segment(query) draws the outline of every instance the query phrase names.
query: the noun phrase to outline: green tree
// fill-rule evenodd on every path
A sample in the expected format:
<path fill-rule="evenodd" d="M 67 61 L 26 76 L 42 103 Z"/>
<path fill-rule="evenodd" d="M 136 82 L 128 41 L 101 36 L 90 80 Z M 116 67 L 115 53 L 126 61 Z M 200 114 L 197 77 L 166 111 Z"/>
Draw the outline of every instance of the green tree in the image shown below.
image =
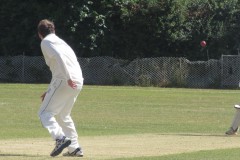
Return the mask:
<path fill-rule="evenodd" d="M 195 59 L 203 59 L 204 55 L 206 57 L 205 53 L 207 49 L 209 50 L 210 58 L 220 58 L 221 54 L 234 54 L 235 47 L 237 42 L 234 37 L 237 37 L 237 23 L 239 19 L 238 17 L 239 13 L 239 4 L 238 0 L 197 0 L 193 1 L 189 1 L 188 6 L 187 4 L 188 10 L 187 20 L 190 27 L 190 39 L 186 42 L 189 47 L 187 47 L 188 51 L 187 57 Z M 199 44 L 201 40 L 206 40 L 208 44 L 207 48 L 203 50 Z"/>
<path fill-rule="evenodd" d="M 57 34 L 71 45 L 76 52 L 77 56 L 85 57 L 100 56 L 110 56 L 128 59 L 147 57 L 161 57 L 165 56 L 170 57 L 185 57 L 191 60 L 207 60 L 206 51 L 207 49 L 211 58 L 220 58 L 221 54 L 236 54 L 239 47 L 239 40 L 240 2 L 237 0 L 98 0 L 50 0 L 38 0 L 34 1 L 26 0 L 19 1 L 13 0 L 1 0 L 0 5 L 0 30 L 1 28 L 0 37 L 0 56 L 18 55 L 24 53 L 27 55 L 41 55 L 40 46 L 40 41 L 37 35 L 37 25 L 40 20 L 46 18 L 54 21 Z M 200 43 L 201 40 L 206 40 L 208 44 L 206 48 L 201 48 Z"/>

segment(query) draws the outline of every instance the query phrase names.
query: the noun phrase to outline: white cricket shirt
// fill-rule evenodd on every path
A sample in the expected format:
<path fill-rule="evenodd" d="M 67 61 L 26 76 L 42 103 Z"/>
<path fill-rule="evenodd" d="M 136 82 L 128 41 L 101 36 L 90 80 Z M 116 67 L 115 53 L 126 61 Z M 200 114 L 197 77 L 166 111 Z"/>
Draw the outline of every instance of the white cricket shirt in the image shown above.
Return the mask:
<path fill-rule="evenodd" d="M 70 46 L 64 41 L 54 34 L 48 34 L 41 42 L 41 49 L 43 53 L 46 64 L 48 65 L 52 73 L 52 78 L 54 78 L 66 80 L 70 79 L 74 81 L 76 81 L 82 84 L 83 84 L 83 80 L 82 71 L 76 56 L 74 52 Z"/>

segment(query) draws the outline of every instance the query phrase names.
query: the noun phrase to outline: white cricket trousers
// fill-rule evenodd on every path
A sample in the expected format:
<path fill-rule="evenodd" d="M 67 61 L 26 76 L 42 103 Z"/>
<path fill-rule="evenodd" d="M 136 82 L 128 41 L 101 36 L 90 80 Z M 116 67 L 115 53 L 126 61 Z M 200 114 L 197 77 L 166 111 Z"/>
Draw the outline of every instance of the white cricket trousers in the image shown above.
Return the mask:
<path fill-rule="evenodd" d="M 67 81 L 59 79 L 53 79 L 50 84 L 48 90 L 42 103 L 39 112 L 39 116 L 42 124 L 49 132 L 54 140 L 59 139 L 65 136 L 71 139 L 71 144 L 68 148 L 69 152 L 73 152 L 76 148 L 80 147 L 78 141 L 78 135 L 76 131 L 74 123 L 70 115 L 74 104 L 82 88 L 82 84 L 78 84 L 78 85 L 77 89 L 72 89 L 69 85 L 68 87 Z"/>
<path fill-rule="evenodd" d="M 232 121 L 231 127 L 235 130 L 238 128 L 239 128 L 240 122 L 240 109 L 236 108 L 236 111 L 234 117 Z"/>

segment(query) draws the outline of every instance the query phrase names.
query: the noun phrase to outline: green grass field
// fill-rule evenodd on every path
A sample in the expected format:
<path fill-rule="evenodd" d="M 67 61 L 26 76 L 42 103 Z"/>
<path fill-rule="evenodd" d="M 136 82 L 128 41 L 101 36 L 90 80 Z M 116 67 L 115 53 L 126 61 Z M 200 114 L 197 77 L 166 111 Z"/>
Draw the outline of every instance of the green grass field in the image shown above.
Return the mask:
<path fill-rule="evenodd" d="M 231 123 L 235 111 L 232 106 L 236 103 L 240 102 L 240 90 L 221 90 L 199 89 L 187 89 L 140 87 L 121 87 L 99 86 L 84 86 L 72 112 L 72 116 L 79 134 L 79 138 L 84 137 L 120 136 L 153 134 L 158 135 L 197 135 L 222 136 Z M 1 149 L 5 149 L 1 141 L 5 142 L 9 140 L 49 138 L 50 137 L 46 130 L 42 127 L 37 114 L 41 101 L 40 97 L 47 87 L 47 84 L 0 84 L 0 109 L 1 107 L 0 117 L 0 159 L 8 159 L 21 158 L 26 159 L 23 154 L 21 157 L 13 156 L 7 156 Z M 240 157 L 239 148 L 233 146 L 233 148 L 201 150 L 193 152 L 170 154 L 155 156 L 139 156 L 129 157 L 125 156 L 112 159 L 120 160 L 124 159 L 137 160 L 143 160 L 147 159 L 154 160 L 181 160 L 185 159 L 194 160 L 230 160 Z M 28 159 L 47 159 L 48 157 L 35 156 Z M 236 140 L 240 143 L 240 139 L 236 137 Z M 227 143 L 229 141 L 224 139 Z"/>

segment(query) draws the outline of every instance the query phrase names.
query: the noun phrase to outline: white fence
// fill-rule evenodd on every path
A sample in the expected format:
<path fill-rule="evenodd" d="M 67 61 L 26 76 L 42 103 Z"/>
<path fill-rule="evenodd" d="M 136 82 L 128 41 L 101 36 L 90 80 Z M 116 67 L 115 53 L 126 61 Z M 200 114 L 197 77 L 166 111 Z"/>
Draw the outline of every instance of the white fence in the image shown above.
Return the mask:
<path fill-rule="evenodd" d="M 110 57 L 104 57 L 82 58 L 78 59 L 82 68 L 85 81 L 85 84 L 96 85 L 133 85 L 146 86 L 169 87 L 205 88 L 220 88 L 225 87 L 230 88 L 234 88 L 238 87 L 238 83 L 240 76 L 240 68 L 239 64 L 240 60 L 240 56 L 222 56 L 222 60 L 196 61 L 189 61 L 184 58 L 176 58 L 168 57 L 152 58 L 136 59 L 132 61 L 117 59 Z M 16 57 L 0 57 L 0 82 L 29 83 L 48 83 L 51 78 L 51 74 L 42 57 L 14 56 Z"/>

